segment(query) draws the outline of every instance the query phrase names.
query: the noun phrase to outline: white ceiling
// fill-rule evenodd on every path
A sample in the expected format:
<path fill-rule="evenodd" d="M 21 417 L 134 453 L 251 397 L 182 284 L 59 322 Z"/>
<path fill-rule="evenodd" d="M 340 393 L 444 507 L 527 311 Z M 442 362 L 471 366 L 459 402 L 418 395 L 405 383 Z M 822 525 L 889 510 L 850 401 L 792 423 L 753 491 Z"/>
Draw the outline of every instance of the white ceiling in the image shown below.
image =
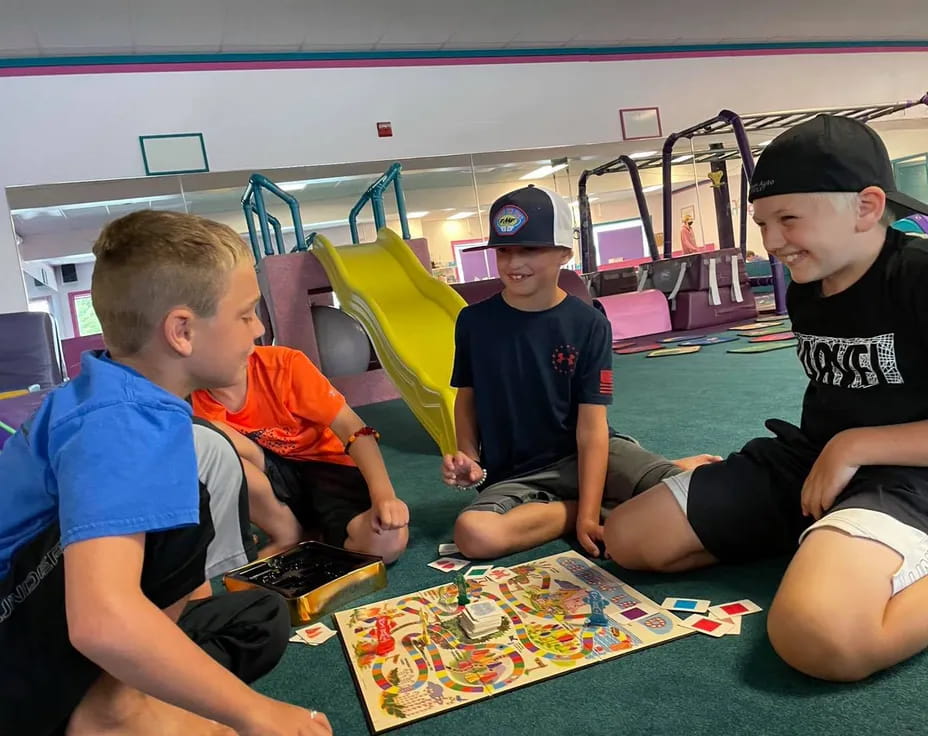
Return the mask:
<path fill-rule="evenodd" d="M 502 49 L 705 43 L 792 41 L 915 40 L 927 37 L 928 5 L 924 0 L 842 0 L 758 2 L 739 0 L 703 0 L 699 3 L 670 0 L 579 0 L 551 3 L 540 0 L 233 0 L 0 0 L 0 57 L 173 53 L 355 51 L 367 50 Z"/>

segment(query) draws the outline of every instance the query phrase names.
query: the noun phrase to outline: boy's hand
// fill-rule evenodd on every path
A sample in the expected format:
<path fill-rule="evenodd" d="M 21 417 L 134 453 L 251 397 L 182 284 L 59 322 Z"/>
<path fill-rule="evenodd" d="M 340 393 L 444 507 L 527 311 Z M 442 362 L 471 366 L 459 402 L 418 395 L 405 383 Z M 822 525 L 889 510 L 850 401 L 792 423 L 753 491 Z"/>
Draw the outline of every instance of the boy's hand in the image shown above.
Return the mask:
<path fill-rule="evenodd" d="M 855 461 L 851 439 L 846 431 L 834 436 L 826 445 L 814 464 L 803 486 L 801 497 L 801 507 L 803 515 L 812 517 L 816 520 L 820 519 L 833 504 L 838 495 L 844 490 L 861 465 Z"/>
<path fill-rule="evenodd" d="M 409 525 L 409 513 L 407 505 L 400 498 L 393 497 L 374 502 L 372 507 L 371 526 L 376 533 L 402 528 Z"/>
<path fill-rule="evenodd" d="M 237 729 L 238 736 L 330 736 L 333 732 L 331 726 L 323 713 L 315 711 L 311 712 L 302 708 L 268 698 L 262 707 L 251 713 L 249 718 L 250 724 Z"/>
<path fill-rule="evenodd" d="M 584 519 L 578 518 L 576 525 L 576 534 L 579 542 L 583 549 L 593 557 L 599 557 L 599 550 L 596 542 L 603 542 L 603 526 L 599 523 L 598 519 Z"/>
<path fill-rule="evenodd" d="M 454 455 L 445 455 L 443 459 L 442 470 L 443 481 L 448 485 L 466 487 L 477 483 L 483 476 L 483 470 L 477 462 L 462 452 L 458 452 Z"/>

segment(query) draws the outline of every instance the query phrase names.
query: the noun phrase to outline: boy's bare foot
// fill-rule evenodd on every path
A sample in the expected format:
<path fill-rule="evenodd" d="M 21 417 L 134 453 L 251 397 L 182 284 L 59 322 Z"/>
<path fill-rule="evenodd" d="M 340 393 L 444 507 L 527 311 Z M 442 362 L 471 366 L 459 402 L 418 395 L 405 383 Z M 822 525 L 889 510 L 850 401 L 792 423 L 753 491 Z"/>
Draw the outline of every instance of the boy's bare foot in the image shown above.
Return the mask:
<path fill-rule="evenodd" d="M 88 693 L 72 715 L 66 730 L 66 736 L 235 736 L 235 732 L 227 727 L 149 696 L 127 686 L 104 674 Z"/>
<path fill-rule="evenodd" d="M 701 466 L 721 461 L 722 459 L 719 455 L 702 454 L 673 460 L 673 464 L 685 471 L 689 471 Z"/>

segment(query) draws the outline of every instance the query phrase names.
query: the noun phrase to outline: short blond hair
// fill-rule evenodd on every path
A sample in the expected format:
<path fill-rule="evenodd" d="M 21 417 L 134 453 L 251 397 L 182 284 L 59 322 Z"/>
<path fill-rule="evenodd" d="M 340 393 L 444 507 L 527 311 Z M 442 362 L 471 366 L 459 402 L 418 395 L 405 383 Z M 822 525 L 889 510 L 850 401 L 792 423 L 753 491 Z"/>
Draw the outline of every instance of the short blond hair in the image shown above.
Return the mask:
<path fill-rule="evenodd" d="M 104 340 L 109 349 L 125 355 L 135 354 L 147 343 L 156 327 L 172 308 L 186 306 L 199 316 L 212 316 L 225 289 L 229 272 L 238 264 L 250 258 L 250 253 L 241 237 L 228 226 L 198 216 L 166 211 L 143 210 L 122 217 L 105 226 L 92 249 L 96 258 L 91 287 L 93 307 L 102 327 Z"/>

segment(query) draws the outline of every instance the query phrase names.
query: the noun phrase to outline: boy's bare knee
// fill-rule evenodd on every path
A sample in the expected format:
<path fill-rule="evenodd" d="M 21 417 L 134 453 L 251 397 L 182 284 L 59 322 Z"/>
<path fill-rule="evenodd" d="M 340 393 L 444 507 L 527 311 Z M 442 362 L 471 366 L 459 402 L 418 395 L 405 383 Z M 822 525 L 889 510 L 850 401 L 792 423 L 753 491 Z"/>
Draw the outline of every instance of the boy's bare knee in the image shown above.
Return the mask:
<path fill-rule="evenodd" d="M 502 534 L 501 527 L 502 516 L 492 511 L 465 511 L 456 519 L 454 531 L 454 541 L 462 555 L 470 559 L 486 559 L 502 556 L 506 550 L 506 541 Z"/>
<path fill-rule="evenodd" d="M 775 601 L 768 616 L 767 631 L 772 647 L 787 664 L 806 675 L 823 680 L 838 682 L 856 682 L 868 677 L 880 668 L 873 646 L 880 638 L 878 630 L 869 634 L 861 630 L 860 624 L 849 617 L 835 616 L 814 607 Z"/>
<path fill-rule="evenodd" d="M 624 514 L 622 507 L 617 507 L 608 517 L 604 525 L 604 543 L 608 557 L 621 567 L 630 570 L 653 571 L 661 572 L 674 562 L 648 535 L 642 534 L 642 526 L 636 523 L 634 514 Z"/>
<path fill-rule="evenodd" d="M 407 547 L 409 534 L 408 527 L 383 531 L 379 535 L 372 530 L 370 516 L 372 512 L 369 510 L 355 516 L 348 524 L 347 529 L 348 536 L 344 548 L 354 551 L 381 557 L 386 565 L 396 561 L 403 553 Z"/>

